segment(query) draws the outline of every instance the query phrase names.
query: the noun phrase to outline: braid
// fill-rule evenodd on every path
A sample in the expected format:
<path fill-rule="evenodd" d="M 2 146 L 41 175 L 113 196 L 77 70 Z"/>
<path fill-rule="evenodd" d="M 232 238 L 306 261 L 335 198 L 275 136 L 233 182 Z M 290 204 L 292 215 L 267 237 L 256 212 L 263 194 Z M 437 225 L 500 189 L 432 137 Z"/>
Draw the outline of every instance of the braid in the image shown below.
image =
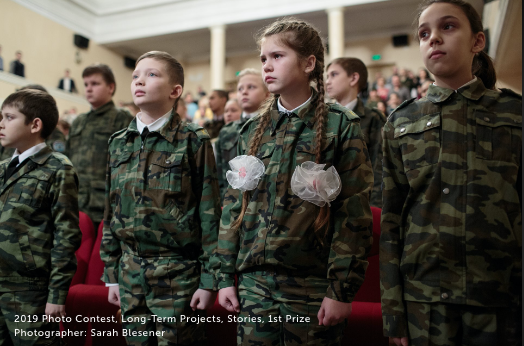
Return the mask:
<path fill-rule="evenodd" d="M 324 101 L 325 90 L 322 75 L 317 77 L 317 85 L 318 93 L 317 104 L 315 112 L 316 126 L 315 125 L 316 135 L 315 139 L 316 143 L 315 153 L 316 159 L 316 163 L 319 164 L 322 162 L 321 152 L 322 154 L 322 141 L 325 131 L 328 110 Z M 326 203 L 321 209 L 314 223 L 315 231 L 317 238 L 323 246 L 323 240 L 329 228 L 330 220 L 330 208 Z M 323 71 L 323 63 L 319 62 L 320 67 Z"/>
<path fill-rule="evenodd" d="M 264 103 L 263 108 L 262 114 L 258 124 L 255 130 L 255 133 L 251 140 L 249 145 L 249 149 L 247 155 L 255 156 L 261 144 L 262 137 L 271 119 L 270 115 L 273 104 L 276 102 L 276 94 L 273 97 Z M 249 195 L 247 191 L 244 191 L 242 199 L 242 208 L 238 218 L 231 226 L 233 230 L 238 230 L 241 224 L 246 211 L 249 200 Z"/>

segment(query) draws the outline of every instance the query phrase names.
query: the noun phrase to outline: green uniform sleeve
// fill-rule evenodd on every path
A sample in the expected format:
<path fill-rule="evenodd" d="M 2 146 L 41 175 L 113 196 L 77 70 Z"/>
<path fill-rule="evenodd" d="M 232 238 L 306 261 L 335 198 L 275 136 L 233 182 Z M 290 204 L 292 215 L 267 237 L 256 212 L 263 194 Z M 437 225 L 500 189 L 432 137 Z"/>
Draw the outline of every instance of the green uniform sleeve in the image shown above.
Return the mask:
<path fill-rule="evenodd" d="M 370 250 L 372 241 L 372 216 L 369 204 L 369 196 L 373 183 L 373 172 L 365 144 L 362 135 L 359 124 L 355 122 L 350 124 L 341 136 L 341 156 L 335 163 L 335 167 L 340 176 L 342 184 L 342 189 L 336 200 L 332 203 L 331 214 L 334 221 L 333 234 L 327 270 L 327 278 L 331 281 L 326 293 L 327 298 L 347 303 L 351 302 L 364 280 L 365 272 L 368 266 L 367 255 Z"/>
<path fill-rule="evenodd" d="M 107 164 L 105 202 L 105 208 L 103 222 L 103 233 L 100 251 L 101 260 L 103 261 L 105 265 L 102 281 L 109 283 L 118 283 L 119 262 L 122 255 L 121 247 L 118 240 L 115 238 L 111 229 L 111 222 L 113 215 L 113 210 L 110 199 L 111 180 L 110 157 L 108 154 Z"/>
<path fill-rule="evenodd" d="M 51 188 L 52 193 L 51 208 L 52 217 L 54 224 L 54 231 L 53 246 L 51 250 L 51 269 L 49 281 L 49 287 L 48 303 L 64 305 L 71 281 L 76 271 L 77 262 L 75 252 L 80 245 L 82 235 L 79 226 L 78 193 L 78 178 L 74 169 L 71 165 L 65 165 L 56 172 L 55 179 Z"/>
<path fill-rule="evenodd" d="M 404 173 L 402 158 L 398 140 L 394 138 L 394 128 L 389 121 L 384 127 L 383 136 L 383 206 L 381 222 L 380 253 L 380 273 L 381 295 L 384 335 L 391 337 L 407 337 L 407 323 L 403 301 L 403 282 L 400 270 L 400 258 L 403 251 L 402 220 L 402 211 L 409 188 L 408 180 Z"/>
<path fill-rule="evenodd" d="M 218 230 L 221 213 L 219 190 L 216 175 L 215 158 L 210 141 L 206 135 L 207 139 L 203 140 L 202 146 L 198 150 L 195 157 L 196 169 L 196 176 L 194 188 L 202 190 L 196 193 L 201 193 L 201 197 L 198 209 L 202 233 L 202 252 L 198 259 L 202 265 L 201 272 L 201 278 L 199 287 L 203 289 L 216 289 L 214 277 L 214 271 L 210 263 L 210 259 L 215 251 L 217 245 L 218 235 Z"/>

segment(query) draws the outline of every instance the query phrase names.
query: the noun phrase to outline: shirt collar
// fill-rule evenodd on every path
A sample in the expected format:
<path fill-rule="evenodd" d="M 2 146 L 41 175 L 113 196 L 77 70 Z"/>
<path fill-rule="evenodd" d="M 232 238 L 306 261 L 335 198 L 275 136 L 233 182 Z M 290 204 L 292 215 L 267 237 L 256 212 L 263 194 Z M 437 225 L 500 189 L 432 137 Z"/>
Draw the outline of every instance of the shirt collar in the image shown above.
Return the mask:
<path fill-rule="evenodd" d="M 18 150 L 19 149 L 16 149 L 11 159 L 11 160 L 18 156 L 19 162 L 17 166 L 31 156 L 38 153 L 40 151 L 44 148 L 46 147 L 46 143 L 42 142 L 28 149 L 22 153 L 20 154 Z"/>
<path fill-rule="evenodd" d="M 281 101 L 279 97 L 277 105 L 278 107 L 278 111 L 281 112 L 290 113 L 294 113 L 298 115 L 298 112 L 294 112 L 304 106 L 310 102 L 313 96 L 313 93 L 311 93 L 310 97 L 302 104 L 295 108 L 291 110 L 287 110 L 281 103 Z"/>
<path fill-rule="evenodd" d="M 355 108 L 358 102 L 358 98 L 356 98 L 344 106 L 346 109 L 354 111 Z"/>
<path fill-rule="evenodd" d="M 169 110 L 168 112 L 161 117 L 156 120 L 152 123 L 148 125 L 147 125 L 141 121 L 141 118 L 142 112 L 140 112 L 136 115 L 137 125 L 137 129 L 141 135 L 146 126 L 147 126 L 150 132 L 155 131 L 159 131 L 162 127 L 168 120 L 173 110 Z"/>
<path fill-rule="evenodd" d="M 241 119 L 246 120 L 251 118 L 259 114 L 257 113 L 259 112 L 248 113 L 244 111 L 241 116 Z"/>
<path fill-rule="evenodd" d="M 304 103 L 291 111 L 289 111 L 280 104 L 280 100 L 274 102 L 271 110 L 272 126 L 271 134 L 274 134 L 278 125 L 282 119 L 290 114 L 296 114 L 311 130 L 314 126 L 315 120 L 315 109 L 313 105 L 318 95 L 318 93 L 311 87 L 312 94 L 308 100 Z"/>

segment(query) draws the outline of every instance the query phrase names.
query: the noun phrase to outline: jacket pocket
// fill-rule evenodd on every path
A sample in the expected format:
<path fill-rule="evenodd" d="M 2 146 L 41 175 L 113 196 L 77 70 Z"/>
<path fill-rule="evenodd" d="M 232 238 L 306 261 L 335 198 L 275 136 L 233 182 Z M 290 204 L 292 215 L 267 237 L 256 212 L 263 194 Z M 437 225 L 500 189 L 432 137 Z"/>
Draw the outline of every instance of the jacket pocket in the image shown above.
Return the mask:
<path fill-rule="evenodd" d="M 475 112 L 476 125 L 476 157 L 480 159 L 508 162 L 512 162 L 516 164 L 520 162 L 522 135 L 522 118 L 514 116 L 510 117 L 502 117 L 498 116 L 494 113 L 484 110 L 479 110 Z"/>
<path fill-rule="evenodd" d="M 18 241 L 20 248 L 20 253 L 23 261 L 27 270 L 31 270 L 36 269 L 36 265 L 30 245 L 29 235 L 26 231 L 26 233 L 20 234 L 18 236 Z"/>
<path fill-rule="evenodd" d="M 405 171 L 407 171 L 438 163 L 440 154 L 441 142 L 441 126 L 440 113 L 433 113 L 435 114 L 426 115 L 410 123 L 405 123 L 395 128 L 394 138 L 398 139 L 402 155 L 402 160 L 404 165 Z"/>
<path fill-rule="evenodd" d="M 296 147 L 296 166 L 298 166 L 305 162 L 309 161 L 316 162 L 316 142 L 314 137 L 311 137 L 299 140 Z M 334 147 L 333 143 L 335 138 L 332 136 L 326 138 L 322 141 L 321 156 L 321 163 L 330 163 L 333 161 L 334 153 Z"/>
<path fill-rule="evenodd" d="M 147 181 L 146 185 L 148 189 L 166 190 L 172 192 L 181 192 L 181 185 L 184 156 L 184 153 L 168 153 L 156 152 L 152 154 L 151 160 L 151 164 L 147 169 L 146 179 Z"/>
<path fill-rule="evenodd" d="M 50 180 L 53 175 L 53 171 L 41 170 L 33 171 L 23 177 L 22 179 L 26 179 L 24 183 L 19 185 L 21 189 L 17 202 L 32 207 L 36 209 L 41 207 L 44 202 L 46 194 L 49 189 L 50 184 Z"/>

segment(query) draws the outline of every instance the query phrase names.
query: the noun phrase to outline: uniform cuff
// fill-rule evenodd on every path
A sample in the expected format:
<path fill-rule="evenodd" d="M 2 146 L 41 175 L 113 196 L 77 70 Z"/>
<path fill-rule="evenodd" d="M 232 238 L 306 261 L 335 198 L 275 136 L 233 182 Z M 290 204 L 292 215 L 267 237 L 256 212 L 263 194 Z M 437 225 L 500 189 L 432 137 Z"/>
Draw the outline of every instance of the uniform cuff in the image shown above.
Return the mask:
<path fill-rule="evenodd" d="M 336 301 L 339 301 L 345 303 L 351 303 L 353 300 L 357 290 L 352 289 L 353 285 L 346 282 L 336 281 L 331 281 L 326 293 L 326 297 Z"/>
<path fill-rule="evenodd" d="M 54 290 L 50 289 L 48 295 L 47 303 L 59 305 L 65 305 L 68 292 L 68 290 L 64 291 L 60 290 Z"/>
<path fill-rule="evenodd" d="M 218 284 L 218 289 L 220 289 L 235 286 L 235 274 L 223 273 L 217 275 L 216 280 Z"/>
<path fill-rule="evenodd" d="M 213 275 L 207 272 L 201 272 L 200 279 L 199 288 L 201 289 L 212 290 L 216 290 L 216 284 Z"/>
<path fill-rule="evenodd" d="M 404 315 L 383 315 L 383 333 L 385 337 L 407 337 L 408 335 L 407 321 Z"/>

